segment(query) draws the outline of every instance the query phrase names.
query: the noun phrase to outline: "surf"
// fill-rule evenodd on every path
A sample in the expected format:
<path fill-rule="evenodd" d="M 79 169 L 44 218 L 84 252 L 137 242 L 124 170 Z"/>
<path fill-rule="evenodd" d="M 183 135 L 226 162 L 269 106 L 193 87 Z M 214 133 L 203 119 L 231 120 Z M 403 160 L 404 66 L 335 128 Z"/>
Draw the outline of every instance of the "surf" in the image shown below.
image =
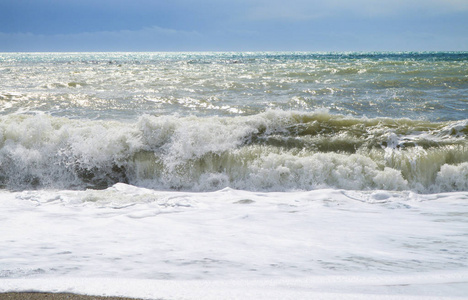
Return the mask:
<path fill-rule="evenodd" d="M 468 121 L 434 122 L 384 118 L 358 118 L 331 114 L 325 111 L 303 112 L 272 110 L 260 114 L 242 117 L 220 117 L 142 116 L 135 122 L 77 120 L 40 115 L 0 116 L 0 182 L 4 188 L 17 190 L 34 188 L 106 188 L 118 182 L 129 183 L 137 186 L 171 190 L 208 191 L 229 187 L 255 191 L 311 190 L 316 188 L 407 190 L 422 192 L 442 192 L 467 190 L 463 178 L 467 178 L 468 150 L 466 135 L 468 131 Z"/>

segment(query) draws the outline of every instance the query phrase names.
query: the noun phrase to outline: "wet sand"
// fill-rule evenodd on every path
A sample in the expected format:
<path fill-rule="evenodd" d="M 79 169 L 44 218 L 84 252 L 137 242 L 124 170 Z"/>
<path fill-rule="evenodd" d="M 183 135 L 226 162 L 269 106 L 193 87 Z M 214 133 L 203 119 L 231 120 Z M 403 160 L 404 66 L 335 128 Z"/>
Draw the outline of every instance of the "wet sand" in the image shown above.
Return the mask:
<path fill-rule="evenodd" d="M 65 293 L 37 293 L 34 292 L 30 293 L 0 293 L 0 300 L 138 300 L 134 298 L 116 297 L 92 296 L 81 295 Z"/>

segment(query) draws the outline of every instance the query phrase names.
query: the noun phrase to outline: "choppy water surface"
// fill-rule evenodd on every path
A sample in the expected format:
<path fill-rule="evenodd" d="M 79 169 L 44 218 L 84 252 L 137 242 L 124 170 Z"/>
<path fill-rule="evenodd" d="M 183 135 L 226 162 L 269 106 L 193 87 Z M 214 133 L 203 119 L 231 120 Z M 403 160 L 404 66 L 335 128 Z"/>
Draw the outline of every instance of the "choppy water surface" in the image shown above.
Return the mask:
<path fill-rule="evenodd" d="M 159 115 L 163 114 L 236 116 L 257 114 L 268 108 L 273 109 L 312 111 L 324 108 L 335 114 L 374 117 L 404 117 L 437 121 L 466 119 L 467 114 L 468 52 L 456 53 L 377 53 L 360 54 L 258 53 L 141 53 L 37 54 L 1 54 L 0 59 L 0 70 L 2 110 L 5 114 L 42 111 L 53 115 L 76 118 L 133 119 L 144 113 Z"/>

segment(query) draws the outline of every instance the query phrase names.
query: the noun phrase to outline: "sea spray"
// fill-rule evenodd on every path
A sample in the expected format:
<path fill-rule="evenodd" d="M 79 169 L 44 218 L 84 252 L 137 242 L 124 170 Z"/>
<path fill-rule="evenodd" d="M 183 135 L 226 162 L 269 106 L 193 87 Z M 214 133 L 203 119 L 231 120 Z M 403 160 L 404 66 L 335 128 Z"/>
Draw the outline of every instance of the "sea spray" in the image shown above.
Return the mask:
<path fill-rule="evenodd" d="M 39 188 L 105 188 L 119 182 L 129 183 L 139 186 L 166 189 L 207 191 L 228 187 L 257 191 L 307 190 L 320 188 L 404 190 L 448 192 L 466 189 L 464 184 L 444 181 L 447 176 L 465 178 L 466 171 L 463 165 L 468 159 L 467 141 L 465 137 L 466 125 L 454 122 L 435 123 L 402 119 L 372 119 L 347 117 L 320 111 L 311 113 L 276 111 L 269 111 L 256 115 L 235 118 L 215 117 L 142 116 L 136 123 L 109 121 L 72 120 L 41 115 L 3 116 L 0 122 L 0 139 L 1 184 L 8 189 Z"/>

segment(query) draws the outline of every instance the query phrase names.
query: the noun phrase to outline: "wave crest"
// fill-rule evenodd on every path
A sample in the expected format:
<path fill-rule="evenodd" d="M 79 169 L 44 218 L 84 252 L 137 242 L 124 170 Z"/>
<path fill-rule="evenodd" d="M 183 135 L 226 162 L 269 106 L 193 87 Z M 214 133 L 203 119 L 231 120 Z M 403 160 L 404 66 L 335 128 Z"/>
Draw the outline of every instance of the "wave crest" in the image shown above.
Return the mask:
<path fill-rule="evenodd" d="M 330 114 L 325 111 L 306 113 L 279 111 L 268 111 L 261 114 L 243 117 L 213 117 L 143 116 L 135 123 L 73 120 L 42 115 L 32 116 L 4 116 L 0 118 L 0 185 L 10 189 L 49 188 L 104 188 L 119 182 L 160 189 L 213 190 L 228 186 L 250 190 L 305 190 L 328 187 L 350 189 L 414 190 L 419 192 L 468 191 L 466 172 L 468 160 L 467 121 L 436 123 L 403 119 L 376 119 L 356 118 Z"/>

